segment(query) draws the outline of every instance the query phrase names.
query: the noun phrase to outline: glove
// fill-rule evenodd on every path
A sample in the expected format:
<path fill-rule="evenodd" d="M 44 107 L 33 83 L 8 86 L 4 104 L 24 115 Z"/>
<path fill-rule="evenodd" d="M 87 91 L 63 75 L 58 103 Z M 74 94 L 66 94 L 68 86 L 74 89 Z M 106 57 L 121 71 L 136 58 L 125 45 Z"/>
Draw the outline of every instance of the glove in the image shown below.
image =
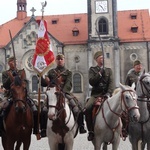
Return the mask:
<path fill-rule="evenodd" d="M 102 76 L 104 72 L 104 69 L 102 68 L 101 67 L 99 72 L 100 76 Z"/>
<path fill-rule="evenodd" d="M 110 96 L 109 92 L 108 94 L 107 92 L 104 96 L 104 98 L 108 99 Z"/>
<path fill-rule="evenodd" d="M 17 73 L 15 69 L 12 73 L 13 76 L 17 76 Z"/>

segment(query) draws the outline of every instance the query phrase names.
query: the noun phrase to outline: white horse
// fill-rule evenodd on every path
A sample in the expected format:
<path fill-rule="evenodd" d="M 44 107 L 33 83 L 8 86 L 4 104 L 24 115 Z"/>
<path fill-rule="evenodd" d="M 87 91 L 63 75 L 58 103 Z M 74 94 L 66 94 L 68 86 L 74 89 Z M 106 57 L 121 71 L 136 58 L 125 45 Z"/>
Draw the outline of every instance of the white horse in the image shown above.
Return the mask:
<path fill-rule="evenodd" d="M 47 90 L 48 102 L 49 109 L 48 114 L 47 133 L 50 149 L 51 150 L 71 150 L 73 149 L 74 139 L 77 133 L 78 124 L 74 118 L 73 114 L 69 107 L 67 99 L 66 99 L 61 91 L 59 92 L 58 93 L 55 87 L 52 88 L 49 89 L 51 90 Z"/>
<path fill-rule="evenodd" d="M 140 117 L 139 122 L 135 123 L 130 123 L 129 126 L 129 139 L 132 145 L 132 150 L 144 150 L 146 143 L 147 145 L 147 150 L 150 150 L 150 116 L 149 111 L 147 105 L 148 102 L 150 102 L 150 75 L 149 73 L 145 73 L 145 71 L 144 70 L 142 74 L 139 78 L 136 86 L 136 90 L 138 98 L 138 102 L 137 103 L 139 107 L 140 115 Z"/>
<path fill-rule="evenodd" d="M 132 121 L 138 121 L 138 120 L 140 116 L 137 104 L 137 96 L 135 92 L 131 87 L 120 84 L 120 87 L 118 91 L 111 97 L 104 101 L 99 112 L 98 113 L 95 120 L 94 130 L 95 136 L 93 141 L 92 141 L 94 146 L 94 150 L 99 150 L 101 149 L 101 145 L 104 144 L 103 146 L 103 150 L 107 150 L 107 146 L 108 144 L 112 144 L 112 150 L 117 150 L 120 142 L 120 137 L 122 129 L 122 125 L 121 118 L 120 118 L 123 112 L 125 112 L 128 114 Z"/>

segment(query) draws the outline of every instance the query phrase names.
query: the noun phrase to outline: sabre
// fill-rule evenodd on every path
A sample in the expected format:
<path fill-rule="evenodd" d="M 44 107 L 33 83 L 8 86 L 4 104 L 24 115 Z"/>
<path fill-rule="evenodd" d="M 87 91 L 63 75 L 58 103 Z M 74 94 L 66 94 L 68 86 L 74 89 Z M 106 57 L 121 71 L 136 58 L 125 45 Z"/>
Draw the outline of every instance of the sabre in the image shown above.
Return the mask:
<path fill-rule="evenodd" d="M 9 29 L 9 33 L 11 41 L 13 51 L 14 61 L 15 69 L 16 67 L 16 57 L 15 53 L 14 44 L 12 39 L 12 35 L 10 30 Z"/>
<path fill-rule="evenodd" d="M 95 28 L 99 38 L 101 49 L 102 47 L 103 59 L 103 69 L 104 67 L 104 51 L 103 44 L 101 39 L 100 34 L 97 29 L 98 28 Z"/>

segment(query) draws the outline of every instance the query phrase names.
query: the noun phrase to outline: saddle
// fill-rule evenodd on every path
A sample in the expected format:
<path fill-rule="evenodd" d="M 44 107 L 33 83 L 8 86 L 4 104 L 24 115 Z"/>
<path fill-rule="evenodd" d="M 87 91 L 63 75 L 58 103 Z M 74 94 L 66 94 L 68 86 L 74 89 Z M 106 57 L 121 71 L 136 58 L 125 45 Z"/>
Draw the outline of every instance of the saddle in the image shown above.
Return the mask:
<path fill-rule="evenodd" d="M 101 108 L 103 103 L 105 100 L 105 98 L 101 97 L 97 97 L 96 101 L 94 102 L 92 112 L 92 117 L 94 121 L 96 116 L 97 115 Z"/>

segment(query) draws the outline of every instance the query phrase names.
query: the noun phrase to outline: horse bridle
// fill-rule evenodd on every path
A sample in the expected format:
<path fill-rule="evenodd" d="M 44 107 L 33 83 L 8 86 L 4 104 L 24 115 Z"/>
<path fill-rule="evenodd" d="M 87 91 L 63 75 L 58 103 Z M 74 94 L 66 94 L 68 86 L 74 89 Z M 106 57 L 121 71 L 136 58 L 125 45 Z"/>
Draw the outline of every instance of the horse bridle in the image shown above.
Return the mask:
<path fill-rule="evenodd" d="M 147 96 L 147 94 L 144 93 L 144 88 L 147 91 L 148 95 L 150 95 L 150 90 L 149 91 L 145 84 L 143 83 L 143 79 L 149 75 L 143 75 L 143 76 L 141 76 L 141 78 L 139 79 L 139 83 L 140 83 L 141 89 L 143 94 L 142 96 L 138 96 L 138 101 L 149 102 L 149 100 L 141 100 L 141 98 L 146 98 L 149 99 L 150 98 L 150 96 Z M 149 76 L 150 76 L 150 75 Z"/>
<path fill-rule="evenodd" d="M 126 90 L 121 92 L 121 108 L 123 111 L 126 112 L 125 110 L 123 110 L 122 105 L 124 104 L 125 107 L 128 113 L 129 111 L 131 111 L 132 109 L 139 109 L 139 107 L 138 106 L 134 106 L 130 108 L 126 104 L 125 100 L 124 100 L 124 97 L 123 97 L 124 92 L 126 92 L 129 91 L 130 93 L 133 92 L 132 90 Z M 108 104 L 109 108 L 111 111 L 112 112 L 118 116 L 121 117 L 121 114 L 119 114 L 113 111 L 111 108 L 110 104 L 109 103 L 107 99 L 107 104 Z M 133 100 L 134 100 L 134 97 Z M 131 94 L 131 95 L 133 95 Z M 135 101 L 137 101 L 135 100 Z M 124 103 L 122 104 L 122 103 Z M 133 96 L 132 96 L 133 97 Z"/>
<path fill-rule="evenodd" d="M 134 91 L 131 90 L 124 90 L 126 91 L 122 91 L 121 94 L 121 106 L 122 108 L 122 104 L 123 102 L 127 111 L 128 112 L 132 110 L 133 109 L 139 109 L 139 107 L 138 106 L 134 106 L 130 108 L 126 105 L 123 95 L 123 93 L 129 91 L 130 93 Z M 120 120 L 118 123 L 114 128 L 111 128 L 109 124 L 108 124 L 104 115 L 104 111 L 102 106 L 102 113 L 104 120 L 106 124 L 113 133 L 113 134 L 112 138 L 108 144 L 108 146 L 111 142 L 112 143 L 114 137 L 114 133 L 117 128 L 118 128 L 120 124 Z M 123 114 L 119 114 L 117 113 L 112 110 L 110 105 L 107 98 L 106 102 L 107 100 L 107 104 L 111 112 L 118 116 L 119 117 L 123 116 L 121 115 Z M 125 113 L 126 111 L 121 108 Z"/>
<path fill-rule="evenodd" d="M 13 97 L 13 93 L 11 89 L 10 89 L 10 93 L 12 97 L 11 96 L 13 104 L 16 106 L 17 102 L 22 102 L 24 105 L 25 107 L 25 111 L 27 107 L 27 88 L 25 86 L 24 89 L 26 93 L 25 99 L 17 99 Z M 15 83 L 11 83 L 10 87 L 14 84 Z M 27 80 L 22 80 L 25 81 Z"/>
<path fill-rule="evenodd" d="M 56 112 L 57 116 L 56 114 L 58 120 L 59 118 L 60 120 L 60 116 L 63 110 L 65 110 L 65 102 L 63 102 L 63 107 L 60 109 L 57 105 L 56 103 L 56 106 L 52 105 L 49 105 L 48 103 L 48 108 L 55 108 L 55 111 L 58 111 Z M 59 94 L 59 92 L 55 92 L 56 97 L 60 94 L 63 94 L 64 95 L 64 93 L 62 93 L 62 90 Z M 70 113 L 68 121 L 67 120 L 66 125 L 68 123 L 71 116 L 71 110 Z M 61 99 L 57 98 L 57 104 L 58 102 L 58 101 Z M 51 118 L 50 120 L 52 120 Z"/>

